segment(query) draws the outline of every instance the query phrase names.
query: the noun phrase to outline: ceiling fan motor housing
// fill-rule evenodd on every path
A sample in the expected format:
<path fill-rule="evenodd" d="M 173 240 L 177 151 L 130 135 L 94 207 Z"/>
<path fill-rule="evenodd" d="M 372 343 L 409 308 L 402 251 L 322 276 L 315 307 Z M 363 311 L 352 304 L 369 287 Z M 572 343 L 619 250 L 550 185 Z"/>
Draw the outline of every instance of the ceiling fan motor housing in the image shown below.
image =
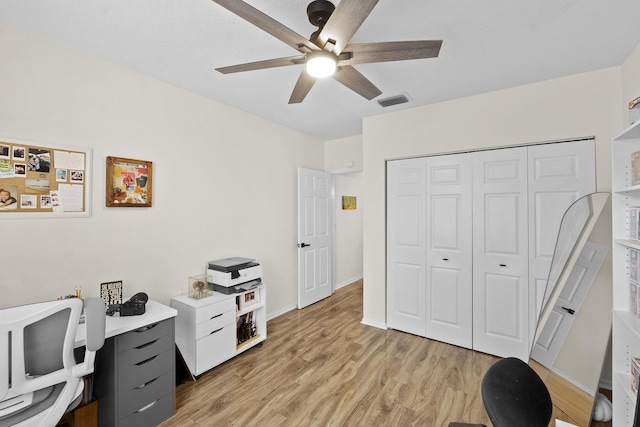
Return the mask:
<path fill-rule="evenodd" d="M 307 13 L 309 20 L 311 24 L 322 29 L 335 9 L 335 7 L 330 1 L 326 0 L 314 0 L 308 5 L 307 9 Z"/>

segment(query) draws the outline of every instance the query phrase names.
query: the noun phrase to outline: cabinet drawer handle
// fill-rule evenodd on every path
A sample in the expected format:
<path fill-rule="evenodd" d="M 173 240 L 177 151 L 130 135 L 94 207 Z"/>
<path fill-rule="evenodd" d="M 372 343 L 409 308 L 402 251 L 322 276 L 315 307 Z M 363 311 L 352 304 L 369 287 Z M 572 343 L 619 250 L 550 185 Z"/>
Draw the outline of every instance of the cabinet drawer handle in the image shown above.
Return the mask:
<path fill-rule="evenodd" d="M 141 389 L 146 387 L 156 381 L 159 378 L 156 378 L 151 380 L 146 383 L 141 384 L 140 386 L 136 387 L 136 389 Z"/>
<path fill-rule="evenodd" d="M 441 260 L 445 261 L 449 261 L 449 259 L 448 258 L 444 258 Z"/>
<path fill-rule="evenodd" d="M 136 411 L 136 413 L 141 413 L 145 411 L 150 408 L 158 402 L 158 400 L 156 400 L 145 406 Z"/>
<path fill-rule="evenodd" d="M 141 366 L 147 363 L 152 361 L 153 360 L 159 356 L 157 355 L 154 356 L 148 359 L 142 361 L 138 363 L 136 363 L 136 366 Z"/>
<path fill-rule="evenodd" d="M 224 329 L 225 328 L 220 328 L 216 330 L 215 330 L 210 333 L 210 335 L 214 334 Z"/>
<path fill-rule="evenodd" d="M 214 319 L 215 318 L 220 317 L 225 313 L 221 313 L 217 315 L 211 317 L 210 320 Z"/>
<path fill-rule="evenodd" d="M 151 345 L 155 344 L 158 340 L 159 339 L 157 339 L 150 342 L 143 344 L 134 348 L 138 349 L 142 349 Z"/>
<path fill-rule="evenodd" d="M 158 325 L 158 323 L 154 323 L 156 324 L 152 324 L 144 326 L 133 331 L 137 333 L 144 332 L 145 332 L 152 329 Z"/>
<path fill-rule="evenodd" d="M 500 267 L 507 267 L 507 265 L 505 264 L 499 264 Z"/>

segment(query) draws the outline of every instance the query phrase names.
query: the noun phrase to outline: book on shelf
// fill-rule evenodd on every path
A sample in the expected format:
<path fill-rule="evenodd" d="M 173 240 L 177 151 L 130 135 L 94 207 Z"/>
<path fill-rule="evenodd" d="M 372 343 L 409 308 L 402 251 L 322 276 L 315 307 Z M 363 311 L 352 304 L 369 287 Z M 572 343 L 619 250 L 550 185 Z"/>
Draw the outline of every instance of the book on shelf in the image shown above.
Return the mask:
<path fill-rule="evenodd" d="M 638 298 L 639 294 L 638 289 L 639 284 L 632 281 L 629 282 L 629 311 L 633 314 L 637 316 L 639 315 L 638 308 Z"/>
<path fill-rule="evenodd" d="M 640 185 L 640 150 L 635 152 L 631 153 L 631 186 Z"/>
<path fill-rule="evenodd" d="M 629 248 L 629 279 L 634 282 L 640 283 L 640 251 L 634 248 Z"/>
<path fill-rule="evenodd" d="M 640 358 L 631 357 L 631 388 L 633 392 L 637 395 L 638 390 L 638 386 L 640 382 Z"/>
<path fill-rule="evenodd" d="M 639 223 L 640 219 L 640 207 L 628 207 L 628 239 L 639 240 L 640 234 L 640 227 Z"/>

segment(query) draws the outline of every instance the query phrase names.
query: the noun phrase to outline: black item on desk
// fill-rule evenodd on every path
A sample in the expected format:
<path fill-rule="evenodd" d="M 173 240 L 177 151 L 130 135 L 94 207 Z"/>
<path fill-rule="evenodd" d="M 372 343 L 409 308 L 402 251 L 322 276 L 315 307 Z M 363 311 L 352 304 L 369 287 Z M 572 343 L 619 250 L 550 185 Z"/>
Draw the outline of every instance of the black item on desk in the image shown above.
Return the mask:
<path fill-rule="evenodd" d="M 148 297 L 146 293 L 141 292 L 136 294 L 123 304 L 115 304 L 109 305 L 106 311 L 107 315 L 111 316 L 117 312 L 120 312 L 120 316 L 128 316 L 141 315 L 145 313 L 146 309 L 145 307 L 148 300 Z"/>
<path fill-rule="evenodd" d="M 145 313 L 145 307 L 148 297 L 146 293 L 141 292 L 136 294 L 127 301 L 121 305 L 120 312 L 120 316 L 126 316 L 141 315 Z"/>

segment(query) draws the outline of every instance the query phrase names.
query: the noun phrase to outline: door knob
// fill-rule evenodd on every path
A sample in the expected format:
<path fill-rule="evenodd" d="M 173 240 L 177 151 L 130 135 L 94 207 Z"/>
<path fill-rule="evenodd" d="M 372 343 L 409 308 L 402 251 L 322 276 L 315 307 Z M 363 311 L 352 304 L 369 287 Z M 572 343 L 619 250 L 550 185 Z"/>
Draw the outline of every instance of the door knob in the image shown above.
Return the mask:
<path fill-rule="evenodd" d="M 311 245 L 309 244 L 303 243 L 299 243 L 298 246 L 299 248 L 303 248 Z"/>

